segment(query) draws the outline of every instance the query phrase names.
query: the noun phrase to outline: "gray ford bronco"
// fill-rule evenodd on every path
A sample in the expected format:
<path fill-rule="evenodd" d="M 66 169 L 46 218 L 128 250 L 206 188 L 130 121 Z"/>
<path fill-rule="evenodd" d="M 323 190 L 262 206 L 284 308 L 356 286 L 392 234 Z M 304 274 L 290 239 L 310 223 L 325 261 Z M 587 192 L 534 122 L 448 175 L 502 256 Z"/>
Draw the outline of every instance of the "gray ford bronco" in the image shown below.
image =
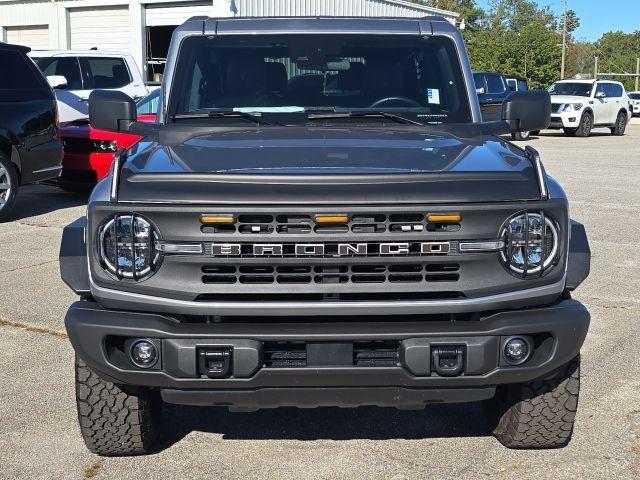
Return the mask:
<path fill-rule="evenodd" d="M 171 43 L 156 124 L 137 123 L 134 102 L 119 92 L 93 91 L 90 100 L 90 119 L 95 128 L 141 135 L 135 146 L 118 152 L 110 175 L 93 190 L 86 215 L 64 229 L 60 260 L 62 278 L 79 296 L 66 315 L 66 329 L 76 353 L 76 391 L 80 429 L 90 451 L 103 455 L 143 454 L 152 451 L 162 416 L 162 403 L 221 406 L 240 412 L 274 407 L 375 406 L 420 409 L 431 403 L 483 401 L 492 419 L 495 437 L 509 448 L 561 447 L 570 440 L 578 401 L 580 352 L 590 322 L 589 312 L 570 295 L 589 274 L 590 252 L 583 226 L 569 219 L 568 201 L 560 185 L 546 173 L 535 149 L 516 147 L 498 135 L 546 128 L 551 115 L 548 92 L 514 92 L 505 100 L 500 121 L 482 123 L 471 69 L 460 32 L 443 19 L 297 18 L 212 19 L 197 17 L 177 28 Z"/>

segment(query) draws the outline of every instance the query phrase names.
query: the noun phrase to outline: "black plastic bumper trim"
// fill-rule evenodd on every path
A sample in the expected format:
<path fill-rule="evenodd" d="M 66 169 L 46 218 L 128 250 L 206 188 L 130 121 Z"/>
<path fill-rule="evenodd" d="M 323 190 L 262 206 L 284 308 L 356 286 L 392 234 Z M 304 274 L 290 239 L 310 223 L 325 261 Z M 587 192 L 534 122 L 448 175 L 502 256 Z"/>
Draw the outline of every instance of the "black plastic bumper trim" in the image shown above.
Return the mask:
<path fill-rule="evenodd" d="M 266 408 L 291 407 L 308 408 L 339 406 L 345 408 L 364 406 L 393 407 L 405 409 L 422 409 L 428 403 L 454 403 L 486 400 L 495 396 L 495 386 L 473 388 L 447 388 L 413 389 L 397 387 L 357 388 L 265 388 L 254 391 L 232 390 L 188 390 L 162 389 L 161 394 L 164 401 L 175 404 L 201 406 L 226 406 L 235 411 L 253 411 Z"/>
<path fill-rule="evenodd" d="M 160 315 L 106 310 L 92 302 L 80 301 L 71 306 L 65 321 L 69 337 L 77 353 L 87 364 L 106 378 L 118 383 L 185 390 L 190 389 L 239 389 L 253 391 L 264 388 L 322 387 L 389 387 L 422 388 L 457 387 L 464 388 L 523 382 L 542 377 L 566 363 L 578 354 L 587 332 L 590 318 L 587 309 L 575 300 L 567 300 L 548 307 L 496 313 L 477 321 L 441 322 L 432 321 L 374 322 L 350 322 L 346 321 L 283 323 L 266 322 L 248 323 L 235 322 L 206 324 L 182 323 Z M 497 337 L 548 332 L 555 339 L 548 355 L 540 361 L 515 367 L 499 365 L 497 359 L 493 360 L 492 369 L 483 373 L 447 378 L 431 375 L 417 376 L 404 367 L 356 367 L 261 368 L 252 374 L 250 368 L 242 371 L 246 378 L 235 377 L 222 379 L 184 378 L 175 364 L 168 365 L 166 356 L 163 371 L 145 371 L 121 368 L 110 362 L 104 344 L 109 336 L 157 338 L 167 343 L 203 345 L 235 345 L 242 341 L 250 351 L 252 342 L 277 341 L 337 341 L 402 340 L 428 338 L 430 342 L 461 343 L 468 345 L 485 345 L 480 337 Z M 465 368 L 470 372 L 485 360 L 480 355 Z M 496 342 L 489 342 L 477 352 L 487 351 Z"/>

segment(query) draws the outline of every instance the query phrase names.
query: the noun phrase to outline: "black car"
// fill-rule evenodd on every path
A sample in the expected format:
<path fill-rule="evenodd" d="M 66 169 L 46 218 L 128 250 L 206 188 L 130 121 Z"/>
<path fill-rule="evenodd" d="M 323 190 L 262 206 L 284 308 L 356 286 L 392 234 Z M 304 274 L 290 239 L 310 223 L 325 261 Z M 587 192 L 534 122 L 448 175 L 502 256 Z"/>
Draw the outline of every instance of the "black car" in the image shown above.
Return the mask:
<path fill-rule="evenodd" d="M 490 72 L 474 72 L 473 76 L 479 103 L 484 121 L 495 121 L 500 120 L 502 109 L 502 104 L 512 91 L 527 90 L 522 88 L 518 88 L 518 85 L 522 86 L 522 82 L 517 80 L 516 77 L 510 77 L 515 79 L 516 83 L 513 89 L 507 78 L 502 74 Z M 518 131 L 511 134 L 513 140 L 528 140 L 530 136 L 530 131 Z"/>
<path fill-rule="evenodd" d="M 90 451 L 105 455 L 144 453 L 151 449 L 161 420 L 161 403 L 222 406 L 241 412 L 284 406 L 310 407 L 375 405 L 419 410 L 429 403 L 485 401 L 496 416 L 495 435 L 507 447 L 540 448 L 564 446 L 571 436 L 579 391 L 579 353 L 589 327 L 589 312 L 570 295 L 588 275 L 590 258 L 584 227 L 570 220 L 568 199 L 559 184 L 546 173 L 535 149 L 522 150 L 499 136 L 520 129 L 542 129 L 550 123 L 549 92 L 514 92 L 503 104 L 497 122 L 483 122 L 461 33 L 443 18 L 403 19 L 367 18 L 273 18 L 207 19 L 198 16 L 177 29 L 171 41 L 156 125 L 137 122 L 135 104 L 121 92 L 93 92 L 89 100 L 91 124 L 96 128 L 145 136 L 138 144 L 117 153 L 111 173 L 93 190 L 86 214 L 64 230 L 60 260 L 62 278 L 79 296 L 66 315 L 65 325 L 76 354 L 77 405 L 83 438 Z"/>
<path fill-rule="evenodd" d="M 57 108 L 54 93 L 40 71 L 26 55 L 31 50 L 26 47 L 0 43 L 0 62 L 3 72 L 0 76 L 0 221 L 6 218 L 14 205 L 19 186 L 58 177 L 61 171 L 62 149 L 57 127 Z"/>

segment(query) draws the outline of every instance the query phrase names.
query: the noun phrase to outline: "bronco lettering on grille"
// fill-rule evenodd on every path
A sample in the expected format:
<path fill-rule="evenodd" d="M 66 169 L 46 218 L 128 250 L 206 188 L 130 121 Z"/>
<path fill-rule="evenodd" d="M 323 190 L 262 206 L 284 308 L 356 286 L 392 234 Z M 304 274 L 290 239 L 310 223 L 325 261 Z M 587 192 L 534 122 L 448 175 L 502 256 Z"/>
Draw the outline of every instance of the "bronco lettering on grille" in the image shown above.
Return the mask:
<path fill-rule="evenodd" d="M 283 256 L 296 257 L 320 257 L 327 256 L 338 257 L 361 256 L 389 256 L 394 255 L 399 256 L 422 255 L 446 255 L 452 252 L 450 242 L 377 242 L 375 243 L 349 243 L 279 244 L 273 243 L 253 244 L 249 243 L 241 244 L 209 244 L 205 251 L 212 256 L 226 257 L 230 256 L 277 257 Z"/>

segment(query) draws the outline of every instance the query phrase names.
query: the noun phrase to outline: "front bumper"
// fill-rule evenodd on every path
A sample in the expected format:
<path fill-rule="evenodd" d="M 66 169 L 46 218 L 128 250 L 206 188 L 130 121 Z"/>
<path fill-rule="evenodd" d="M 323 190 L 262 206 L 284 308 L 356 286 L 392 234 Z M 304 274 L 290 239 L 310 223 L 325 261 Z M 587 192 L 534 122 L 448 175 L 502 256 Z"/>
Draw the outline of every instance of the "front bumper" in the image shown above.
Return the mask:
<path fill-rule="evenodd" d="M 63 162 L 63 167 L 61 176 L 50 183 L 65 186 L 81 188 L 84 187 L 92 187 L 109 173 L 110 168 L 114 158 L 114 153 L 90 152 L 65 152 Z"/>
<path fill-rule="evenodd" d="M 445 321 L 440 317 L 406 316 L 397 321 L 374 321 L 370 318 L 343 319 L 332 317 L 310 322 L 292 317 L 279 322 L 250 320 L 214 323 L 185 323 L 157 314 L 107 310 L 92 302 L 82 301 L 73 304 L 67 314 L 65 323 L 69 337 L 78 355 L 104 378 L 113 382 L 159 388 L 165 401 L 184 404 L 226 405 L 232 408 L 249 410 L 282 406 L 371 405 L 418 408 L 427 403 L 483 400 L 493 396 L 496 385 L 529 381 L 546 376 L 569 361 L 578 354 L 587 333 L 590 317 L 584 306 L 573 300 L 565 300 L 550 306 L 489 314 L 477 320 Z M 160 347 L 160 359 L 153 369 L 139 369 L 129 361 L 124 349 L 118 347 L 135 338 L 150 338 Z M 226 349 L 231 353 L 231 368 L 226 378 L 209 378 L 198 369 L 198 351 L 205 348 Z M 448 378 L 435 372 L 431 353 L 437 348 L 450 345 L 463 347 L 463 373 Z M 512 334 L 537 339 L 531 359 L 519 366 L 510 365 L 500 356 L 504 343 Z M 377 366 L 357 363 L 352 352 L 365 341 L 369 345 L 395 345 L 397 356 L 393 365 Z M 307 352 L 306 366 L 267 365 L 267 354 L 274 345 L 296 345 Z M 310 356 L 311 347 L 316 353 Z"/>
<path fill-rule="evenodd" d="M 557 113 L 552 113 L 551 118 L 550 124 L 548 128 L 551 129 L 574 128 L 578 128 L 580 123 L 581 117 L 584 109 L 580 109 L 582 110 L 577 111 Z"/>

